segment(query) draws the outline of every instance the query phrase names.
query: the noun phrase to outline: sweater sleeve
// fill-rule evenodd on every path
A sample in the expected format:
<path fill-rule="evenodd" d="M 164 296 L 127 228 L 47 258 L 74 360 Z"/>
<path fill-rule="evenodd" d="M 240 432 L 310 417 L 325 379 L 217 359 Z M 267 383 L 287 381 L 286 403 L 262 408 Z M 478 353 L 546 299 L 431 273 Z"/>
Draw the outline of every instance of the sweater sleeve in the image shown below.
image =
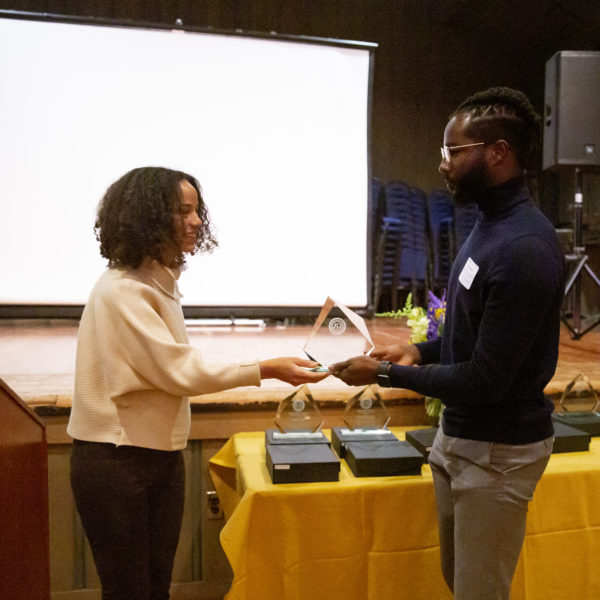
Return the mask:
<path fill-rule="evenodd" d="M 419 343 L 415 344 L 419 351 L 422 359 L 421 364 L 425 365 L 435 363 L 439 363 L 440 359 L 441 345 L 441 339 L 437 338 L 439 339 Z"/>
<path fill-rule="evenodd" d="M 178 328 L 184 327 L 179 303 L 172 299 L 165 299 L 163 293 L 150 287 L 128 280 L 120 280 L 104 294 L 97 295 L 94 300 L 95 338 L 109 393 L 112 399 L 134 391 L 158 389 L 175 396 L 185 396 L 210 393 L 241 386 L 260 385 L 260 374 L 258 362 L 252 361 L 245 363 L 219 363 L 207 361 L 199 350 L 185 341 L 176 339 Z"/>
<path fill-rule="evenodd" d="M 502 400 L 509 389 L 521 383 L 525 386 L 540 375 L 534 371 L 528 372 L 533 347 L 543 330 L 553 320 L 548 317 L 557 307 L 557 298 L 562 298 L 562 271 L 554 254 L 543 239 L 536 236 L 524 236 L 511 244 L 503 258 L 491 272 L 486 287 L 487 298 L 479 326 L 473 351 L 469 359 L 459 363 L 406 367 L 392 364 L 390 375 L 392 386 L 411 389 L 425 395 L 441 398 L 447 406 L 456 403 L 488 403 Z M 544 376 L 549 379 L 554 370 L 555 364 L 543 365 Z"/>

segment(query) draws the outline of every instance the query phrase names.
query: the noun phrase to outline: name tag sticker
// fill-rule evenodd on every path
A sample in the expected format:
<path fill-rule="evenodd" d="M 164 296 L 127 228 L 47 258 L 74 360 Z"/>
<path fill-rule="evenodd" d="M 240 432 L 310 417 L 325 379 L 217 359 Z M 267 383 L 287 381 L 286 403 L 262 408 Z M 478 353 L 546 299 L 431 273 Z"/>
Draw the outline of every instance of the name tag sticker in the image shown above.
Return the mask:
<path fill-rule="evenodd" d="M 469 257 L 464 266 L 462 271 L 459 276 L 459 281 L 466 289 L 470 289 L 473 281 L 480 267 Z"/>

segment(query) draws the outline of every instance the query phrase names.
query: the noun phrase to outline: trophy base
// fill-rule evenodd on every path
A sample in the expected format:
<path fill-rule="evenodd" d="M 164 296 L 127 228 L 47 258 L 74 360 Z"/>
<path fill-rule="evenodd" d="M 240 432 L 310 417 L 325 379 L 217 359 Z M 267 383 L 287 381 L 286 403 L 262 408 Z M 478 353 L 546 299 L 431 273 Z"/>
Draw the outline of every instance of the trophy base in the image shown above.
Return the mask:
<path fill-rule="evenodd" d="M 426 463 L 428 460 L 429 454 L 438 430 L 437 426 L 429 428 L 407 431 L 405 435 L 405 439 L 422 454 Z"/>
<path fill-rule="evenodd" d="M 591 438 L 590 434 L 586 432 L 566 424 L 558 420 L 554 420 L 554 442 L 553 453 L 563 453 L 570 452 L 589 451 L 589 447 Z"/>
<path fill-rule="evenodd" d="M 353 430 L 348 428 L 338 427 L 334 427 L 331 431 L 331 442 L 334 449 L 340 458 L 345 458 L 347 447 L 347 443 L 352 442 L 394 442 L 399 441 L 393 433 L 386 429 L 357 429 Z"/>
<path fill-rule="evenodd" d="M 325 444 L 329 445 L 330 442 L 323 432 L 293 431 L 295 432 L 281 432 L 276 429 L 269 429 L 265 431 L 265 445 L 272 445 Z"/>
<path fill-rule="evenodd" d="M 347 442 L 345 460 L 356 477 L 370 477 L 412 475 L 421 475 L 421 468 L 424 461 L 423 455 L 407 442 L 397 440 L 380 442 Z"/>
<path fill-rule="evenodd" d="M 554 422 L 560 422 L 588 433 L 593 437 L 600 436 L 600 414 L 595 412 L 565 412 L 561 413 L 556 413 L 552 415 Z"/>
<path fill-rule="evenodd" d="M 266 445 L 266 459 L 267 467 L 273 483 L 301 483 L 339 481 L 340 461 L 327 444 L 320 444 L 298 444 L 288 445 L 284 444 Z"/>

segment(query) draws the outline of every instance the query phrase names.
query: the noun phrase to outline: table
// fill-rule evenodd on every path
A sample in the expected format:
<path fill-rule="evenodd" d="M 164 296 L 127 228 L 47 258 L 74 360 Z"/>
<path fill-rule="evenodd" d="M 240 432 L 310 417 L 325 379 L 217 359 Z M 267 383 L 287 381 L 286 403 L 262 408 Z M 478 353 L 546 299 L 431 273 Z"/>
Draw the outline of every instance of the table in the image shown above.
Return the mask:
<path fill-rule="evenodd" d="M 421 476 L 355 478 L 343 460 L 339 482 L 272 485 L 265 463 L 264 432 L 234 434 L 209 462 L 209 469 L 227 518 L 219 539 L 235 574 L 226 600 L 354 600 L 451 600 L 451 595 L 442 579 L 439 563 L 439 547 L 431 470 L 424 464 Z M 600 598 L 600 570 L 596 564 L 600 552 L 600 438 L 592 440 L 589 452 L 553 455 L 530 506 L 526 538 L 513 583 L 512 600 L 563 600 Z M 401 440 L 405 436 L 402 428 L 391 428 Z"/>

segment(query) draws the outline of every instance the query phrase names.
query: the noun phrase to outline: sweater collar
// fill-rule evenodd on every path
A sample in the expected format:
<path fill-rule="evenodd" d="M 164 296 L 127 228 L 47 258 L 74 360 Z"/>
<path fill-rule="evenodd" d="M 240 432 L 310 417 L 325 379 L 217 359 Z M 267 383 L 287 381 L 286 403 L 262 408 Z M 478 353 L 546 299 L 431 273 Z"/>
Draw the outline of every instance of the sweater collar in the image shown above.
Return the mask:
<path fill-rule="evenodd" d="M 477 206 L 483 215 L 484 219 L 492 219 L 514 206 L 530 198 L 524 175 L 515 178 L 508 180 L 497 186 L 488 189 L 476 199 Z"/>
<path fill-rule="evenodd" d="M 177 281 L 181 273 L 180 269 L 167 267 L 161 264 L 153 258 L 146 257 L 139 268 L 155 284 L 157 288 L 176 300 L 180 300 L 183 296 L 179 290 Z"/>

